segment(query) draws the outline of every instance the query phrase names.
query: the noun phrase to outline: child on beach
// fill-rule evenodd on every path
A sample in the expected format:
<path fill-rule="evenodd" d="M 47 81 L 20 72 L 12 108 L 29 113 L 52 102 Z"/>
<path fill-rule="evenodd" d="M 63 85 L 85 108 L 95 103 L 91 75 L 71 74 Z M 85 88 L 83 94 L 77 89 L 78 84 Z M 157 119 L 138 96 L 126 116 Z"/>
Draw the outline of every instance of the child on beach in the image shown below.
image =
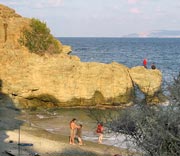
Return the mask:
<path fill-rule="evenodd" d="M 83 127 L 81 123 L 79 126 L 79 128 L 77 128 L 76 134 L 78 141 L 79 145 L 83 145 L 82 136 L 82 127 Z"/>

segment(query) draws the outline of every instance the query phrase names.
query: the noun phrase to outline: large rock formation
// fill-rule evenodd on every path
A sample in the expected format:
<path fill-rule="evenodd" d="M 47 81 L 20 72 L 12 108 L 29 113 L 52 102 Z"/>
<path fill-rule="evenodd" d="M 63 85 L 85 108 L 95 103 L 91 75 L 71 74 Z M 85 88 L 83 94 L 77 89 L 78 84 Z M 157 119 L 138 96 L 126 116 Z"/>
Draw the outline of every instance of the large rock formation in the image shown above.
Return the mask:
<path fill-rule="evenodd" d="M 93 106 L 104 105 L 108 106 L 126 104 L 130 103 L 133 99 L 134 91 L 134 84 L 135 82 L 144 93 L 151 96 L 157 92 L 160 88 L 162 79 L 162 76 L 159 70 L 148 70 L 142 67 L 137 67 L 130 69 L 123 65 L 114 62 L 110 64 L 98 63 L 82 63 L 78 57 L 67 55 L 71 51 L 70 47 L 62 45 L 62 54 L 40 56 L 29 52 L 26 48 L 19 45 L 18 40 L 21 34 L 21 30 L 29 25 L 29 19 L 23 18 L 15 13 L 15 11 L 4 6 L 0 5 L 0 63 L 1 67 L 0 72 L 0 80 L 2 80 L 2 92 L 12 95 L 17 104 L 18 104 L 22 107 L 53 106 Z M 158 83 L 154 83 L 156 79 Z"/>
<path fill-rule="evenodd" d="M 60 106 L 85 105 L 109 104 L 122 103 L 127 103 L 132 100 L 133 86 L 132 82 L 129 75 L 128 68 L 124 66 L 117 63 L 108 64 L 98 63 L 83 63 L 76 57 L 61 54 L 54 56 L 46 56 L 42 57 L 35 54 L 20 50 L 1 50 L 0 53 L 1 60 L 0 61 L 1 67 L 4 67 L 0 71 L 0 77 L 3 81 L 3 92 L 13 95 L 20 99 L 28 105 L 28 101 L 41 96 L 44 95 L 50 95 L 59 101 L 55 103 Z"/>

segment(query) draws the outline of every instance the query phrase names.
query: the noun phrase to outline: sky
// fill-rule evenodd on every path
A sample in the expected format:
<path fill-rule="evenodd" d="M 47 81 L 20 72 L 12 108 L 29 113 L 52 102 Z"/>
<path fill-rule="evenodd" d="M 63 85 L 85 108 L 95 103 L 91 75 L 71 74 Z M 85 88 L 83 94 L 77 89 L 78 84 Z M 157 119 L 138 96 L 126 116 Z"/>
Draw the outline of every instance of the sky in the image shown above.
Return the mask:
<path fill-rule="evenodd" d="M 180 0 L 0 0 L 0 4 L 3 4 L 9 7 L 14 9 L 19 14 L 24 17 L 37 18 L 46 23 L 50 29 L 52 34 L 56 37 L 121 37 L 133 33 L 138 33 L 145 36 L 151 31 L 158 30 L 180 30 Z"/>

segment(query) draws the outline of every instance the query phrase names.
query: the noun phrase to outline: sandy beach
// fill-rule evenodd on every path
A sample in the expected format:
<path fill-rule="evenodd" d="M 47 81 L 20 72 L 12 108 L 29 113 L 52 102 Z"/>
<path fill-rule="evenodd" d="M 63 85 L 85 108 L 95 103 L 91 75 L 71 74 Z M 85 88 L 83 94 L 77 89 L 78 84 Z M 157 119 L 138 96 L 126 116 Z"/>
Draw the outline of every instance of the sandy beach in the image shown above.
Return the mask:
<path fill-rule="evenodd" d="M 48 156 L 72 155 L 109 155 L 122 154 L 123 156 L 127 156 L 129 152 L 125 149 L 121 149 L 116 147 L 102 144 L 98 144 L 95 142 L 88 141 L 84 141 L 85 145 L 81 146 L 77 145 L 69 145 L 67 136 L 62 134 L 54 134 L 40 128 L 34 127 L 25 121 L 24 117 L 22 112 L 14 106 L 12 100 L 6 95 L 2 95 L 0 101 L 1 105 L 0 110 L 0 156 L 8 156 L 8 152 L 12 153 L 16 156 L 19 156 L 19 154 L 22 156 L 31 155 L 35 155 L 38 153 L 39 155 Z M 22 146 L 18 146 L 19 141 Z"/>
<path fill-rule="evenodd" d="M 121 150 L 117 148 L 110 146 L 109 147 L 105 145 L 97 145 L 96 143 L 86 142 L 85 141 L 85 145 L 81 146 L 77 145 L 70 145 L 69 146 L 68 141 L 65 137 L 54 135 L 53 135 L 44 131 L 41 131 L 37 129 L 29 129 L 27 130 L 23 129 L 22 131 L 21 129 L 21 143 L 24 144 L 34 144 L 31 146 L 20 146 L 20 152 L 23 156 L 26 152 L 26 154 L 30 154 L 39 153 L 39 155 L 48 155 L 46 156 L 55 155 L 61 155 L 62 153 L 66 153 L 70 150 L 72 150 L 76 151 L 77 150 L 81 152 L 79 153 L 83 153 L 85 151 L 90 153 L 90 152 L 94 153 L 98 155 L 112 155 L 118 153 L 126 153 L 126 151 Z M 18 154 L 19 149 L 17 144 L 18 142 L 19 133 L 17 129 L 13 131 L 6 131 L 7 138 L 0 144 L 1 150 L 0 150 L 2 154 L 7 155 L 3 152 L 8 151 L 13 151 Z M 0 133 L 1 137 L 2 136 L 4 134 Z M 12 142 L 12 143 L 9 142 L 13 141 Z"/>

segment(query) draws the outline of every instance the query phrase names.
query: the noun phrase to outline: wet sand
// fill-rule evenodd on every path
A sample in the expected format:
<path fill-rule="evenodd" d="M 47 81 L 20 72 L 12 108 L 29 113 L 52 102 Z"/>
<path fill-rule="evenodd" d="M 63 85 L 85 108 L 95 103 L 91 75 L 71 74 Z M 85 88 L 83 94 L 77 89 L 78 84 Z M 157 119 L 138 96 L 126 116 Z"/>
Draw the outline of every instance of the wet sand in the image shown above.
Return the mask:
<path fill-rule="evenodd" d="M 77 150 L 96 153 L 98 155 L 113 155 L 118 153 L 120 154 L 127 155 L 127 151 L 125 149 L 121 149 L 111 146 L 104 145 L 100 145 L 96 143 L 85 141 L 85 145 L 81 146 L 77 145 L 69 145 L 67 137 L 62 135 L 52 134 L 46 131 L 40 129 L 29 127 L 25 125 L 20 128 L 20 143 L 23 144 L 33 144 L 33 146 L 25 146 L 27 147 L 21 146 L 20 149 L 20 153 L 25 153 L 29 155 L 30 154 L 39 153 L 40 155 L 47 156 L 53 155 L 54 156 L 59 155 L 62 153 L 64 153 L 69 150 Z M 19 130 L 15 130 L 11 131 L 6 131 L 6 135 L 7 135 L 6 139 L 2 142 L 0 144 L 0 151 L 2 155 L 3 156 L 7 155 L 3 152 L 8 151 L 16 151 L 17 155 L 18 153 L 18 147 L 17 143 L 19 142 Z M 0 131 L 0 135 L 3 136 L 1 132 Z M 12 141 L 12 143 L 9 142 Z"/>
<path fill-rule="evenodd" d="M 69 121 L 73 118 L 77 118 L 77 124 L 82 124 L 83 126 L 83 136 L 82 134 L 83 140 L 85 140 L 90 141 L 96 143 L 98 142 L 98 136 L 96 132 L 97 121 L 91 118 L 89 113 L 87 110 L 83 109 L 58 109 L 56 110 L 42 112 L 44 111 L 35 112 L 27 113 L 29 114 L 24 114 L 23 119 L 31 126 L 43 129 L 51 133 L 59 135 L 69 136 Z M 109 133 L 109 131 L 106 127 L 103 139 L 103 144 L 108 145 L 109 145 L 121 148 L 130 148 L 131 146 L 131 150 L 135 150 L 133 144 L 132 146 L 132 142 L 127 141 L 127 136 L 123 134 L 119 134 Z M 109 112 L 103 111 L 101 110 L 103 114 L 107 113 L 109 116 Z"/>

